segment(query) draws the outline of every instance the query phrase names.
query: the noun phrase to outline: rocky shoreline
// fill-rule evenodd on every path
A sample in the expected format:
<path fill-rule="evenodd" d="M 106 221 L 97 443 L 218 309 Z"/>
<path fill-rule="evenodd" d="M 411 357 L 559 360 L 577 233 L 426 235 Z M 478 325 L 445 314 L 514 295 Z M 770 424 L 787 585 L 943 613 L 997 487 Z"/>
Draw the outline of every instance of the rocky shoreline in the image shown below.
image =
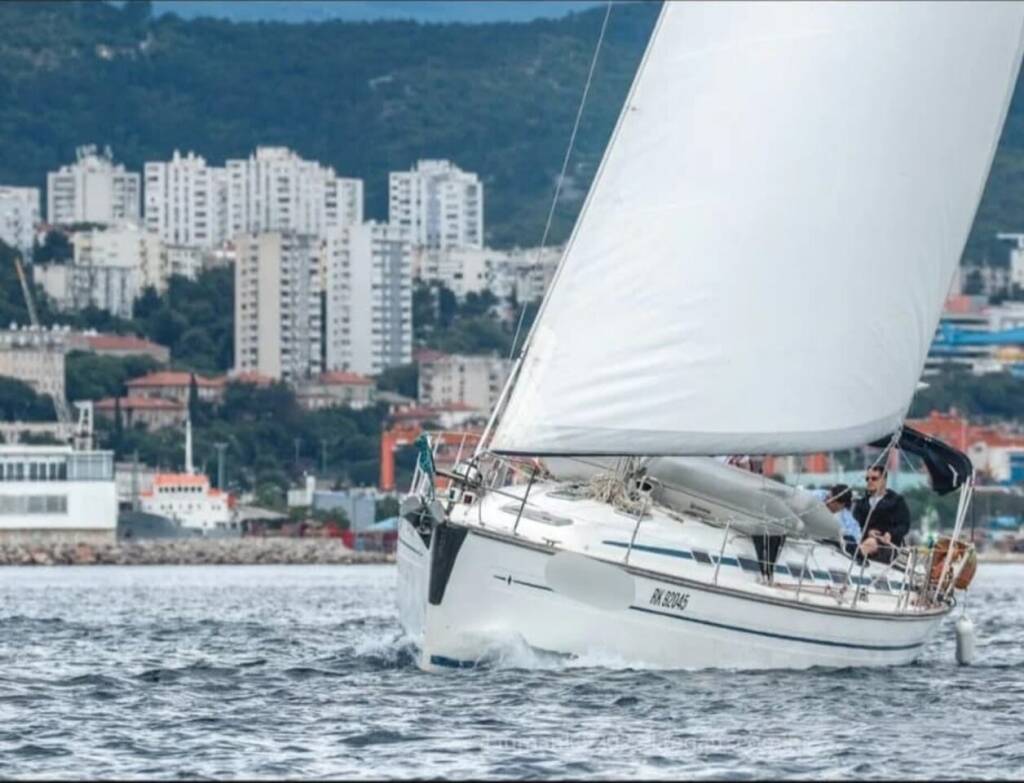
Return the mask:
<path fill-rule="evenodd" d="M 347 548 L 340 540 L 321 538 L 254 538 L 220 539 L 189 538 L 185 539 L 116 542 L 107 544 L 63 543 L 29 544 L 0 544 L 0 566 L 54 565 L 215 565 L 292 564 L 324 564 L 337 565 L 394 563 L 394 555 L 382 552 L 358 552 Z"/>

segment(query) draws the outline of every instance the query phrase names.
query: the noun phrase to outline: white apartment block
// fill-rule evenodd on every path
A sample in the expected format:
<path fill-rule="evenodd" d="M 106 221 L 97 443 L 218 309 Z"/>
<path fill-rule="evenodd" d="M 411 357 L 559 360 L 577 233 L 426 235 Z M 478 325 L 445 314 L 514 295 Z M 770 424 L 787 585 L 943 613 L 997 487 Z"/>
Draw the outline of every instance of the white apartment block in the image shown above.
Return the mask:
<path fill-rule="evenodd" d="M 218 246 L 227 237 L 227 174 L 225 169 L 208 166 L 203 158 L 191 152 L 183 158 L 176 149 L 170 161 L 147 162 L 144 169 L 145 185 L 145 227 L 157 235 L 167 244 L 208 249 Z"/>
<path fill-rule="evenodd" d="M 413 275 L 417 279 L 442 285 L 450 290 L 461 300 L 469 293 L 479 293 L 494 286 L 496 270 L 506 267 L 510 256 L 509 251 L 495 250 L 489 248 L 463 247 L 434 248 L 418 247 L 413 249 Z"/>
<path fill-rule="evenodd" d="M 418 400 L 422 406 L 435 407 L 459 403 L 469 406 L 482 415 L 488 415 L 496 404 L 512 366 L 511 360 L 497 357 L 450 355 L 429 351 L 419 358 Z"/>
<path fill-rule="evenodd" d="M 235 159 L 226 161 L 226 201 L 228 238 L 240 233 L 258 233 L 274 231 L 289 231 L 303 234 L 320 235 L 326 230 L 340 226 L 361 223 L 363 219 L 363 181 L 358 179 L 339 178 L 333 169 L 301 158 L 285 147 L 259 147 L 248 159 Z"/>
<path fill-rule="evenodd" d="M 483 248 L 483 186 L 476 174 L 462 171 L 448 160 L 420 160 L 412 170 L 407 172 L 391 172 L 389 178 L 389 224 L 409 229 L 413 245 L 431 248 L 465 247 Z"/>
<path fill-rule="evenodd" d="M 65 392 L 65 368 L 66 334 L 63 330 L 28 327 L 21 329 L 16 328 L 0 330 L 0 375 L 16 378 L 30 385 L 36 393 L 64 398 Z"/>
<path fill-rule="evenodd" d="M 74 254 L 71 264 L 33 265 L 34 279 L 55 302 L 58 308 L 65 310 L 79 310 L 91 305 L 122 318 L 131 318 L 134 303 L 145 287 L 151 286 L 162 292 L 166 288 L 167 268 L 166 252 L 158 237 L 131 223 L 122 223 L 108 228 L 74 232 L 71 238 Z"/>
<path fill-rule="evenodd" d="M 410 363 L 412 359 L 412 286 L 410 245 L 407 232 L 401 228 L 372 221 L 327 231 L 322 244 L 322 257 L 326 294 L 326 370 L 374 375 L 392 366 Z"/>
<path fill-rule="evenodd" d="M 504 256 L 496 255 L 490 257 L 487 272 L 490 290 L 500 299 L 507 299 L 514 295 L 517 301 L 521 303 L 533 302 L 543 297 L 554 276 L 563 251 L 562 247 L 557 247 L 514 249 L 506 252 Z"/>
<path fill-rule="evenodd" d="M 40 210 L 41 198 L 39 188 L 0 186 L 0 241 L 27 254 L 32 251 L 35 227 L 40 221 Z"/>
<path fill-rule="evenodd" d="M 47 174 L 47 218 L 49 223 L 59 225 L 87 222 L 107 224 L 124 220 L 138 221 L 140 217 L 141 182 L 139 173 L 126 172 L 124 166 L 113 164 L 109 147 L 101 156 L 92 145 L 77 148 L 77 162 Z"/>
<path fill-rule="evenodd" d="M 245 234 L 235 237 L 235 372 L 256 372 L 278 380 L 297 381 L 319 374 L 322 369 L 321 277 L 319 263 L 320 242 L 314 236 L 290 232 L 267 232 L 258 234 Z"/>
<path fill-rule="evenodd" d="M 202 269 L 207 256 L 203 250 L 194 246 L 166 245 L 163 250 L 163 265 L 162 276 L 166 279 L 173 275 L 177 275 L 194 281 Z"/>

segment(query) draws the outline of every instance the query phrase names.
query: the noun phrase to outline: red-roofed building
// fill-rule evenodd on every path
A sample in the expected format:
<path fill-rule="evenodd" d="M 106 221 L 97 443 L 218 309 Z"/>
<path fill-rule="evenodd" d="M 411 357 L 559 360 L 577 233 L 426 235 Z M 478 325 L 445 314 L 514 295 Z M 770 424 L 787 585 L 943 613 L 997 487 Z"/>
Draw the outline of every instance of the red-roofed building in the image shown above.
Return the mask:
<path fill-rule="evenodd" d="M 1016 432 L 1006 428 L 972 425 L 954 410 L 947 413 L 932 411 L 926 419 L 907 420 L 907 426 L 943 441 L 967 454 L 971 459 L 976 471 L 997 482 L 1010 481 L 1012 463 L 1024 459 L 1024 433 Z"/>
<path fill-rule="evenodd" d="M 238 383 L 252 385 L 259 387 L 267 387 L 277 382 L 277 380 L 271 376 L 254 371 L 243 371 L 224 376 L 215 380 L 223 384 L 230 383 Z"/>
<path fill-rule="evenodd" d="M 170 359 L 169 351 L 167 347 L 133 335 L 99 334 L 92 334 L 85 332 L 68 334 L 67 343 L 69 350 L 78 350 L 90 352 L 100 355 L 119 357 L 138 356 L 148 356 L 161 364 L 166 364 Z"/>
<path fill-rule="evenodd" d="M 155 397 L 137 396 L 121 397 L 118 402 L 113 398 L 108 398 L 98 401 L 94 407 L 97 415 L 110 419 L 114 418 L 119 404 L 123 426 L 130 428 L 138 424 L 151 431 L 173 426 L 179 426 L 184 423 L 188 410 L 184 403 Z"/>
<path fill-rule="evenodd" d="M 126 382 L 130 395 L 167 399 L 187 405 L 193 373 L 181 371 L 163 371 L 152 373 Z M 199 400 L 206 402 L 219 402 L 223 397 L 224 384 L 222 379 L 212 379 L 194 373 Z"/>
<path fill-rule="evenodd" d="M 357 410 L 372 406 L 375 402 L 376 385 L 373 380 L 365 376 L 350 372 L 333 371 L 323 373 L 311 379 L 301 381 L 296 387 L 296 397 L 299 405 L 308 410 L 317 410 L 325 408 L 346 406 Z"/>

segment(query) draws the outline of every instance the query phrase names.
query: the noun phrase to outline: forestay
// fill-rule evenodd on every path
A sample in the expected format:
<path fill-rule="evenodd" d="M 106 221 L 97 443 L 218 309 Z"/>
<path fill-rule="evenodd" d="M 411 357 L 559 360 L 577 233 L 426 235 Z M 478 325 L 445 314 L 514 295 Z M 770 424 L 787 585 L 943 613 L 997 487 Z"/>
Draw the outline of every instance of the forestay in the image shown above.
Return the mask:
<path fill-rule="evenodd" d="M 499 452 L 537 454 L 643 454 L 792 453 L 851 447 L 895 431 L 906 413 L 985 183 L 1020 64 L 1023 3 L 666 3 L 598 174 L 525 352 L 522 365 L 490 447 Z"/>

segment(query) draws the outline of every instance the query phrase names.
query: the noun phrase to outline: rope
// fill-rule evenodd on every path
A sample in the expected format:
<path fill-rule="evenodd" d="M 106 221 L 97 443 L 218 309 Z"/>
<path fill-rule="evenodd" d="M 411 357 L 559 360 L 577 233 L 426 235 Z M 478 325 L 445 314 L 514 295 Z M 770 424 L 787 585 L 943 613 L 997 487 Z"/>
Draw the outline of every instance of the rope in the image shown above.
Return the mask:
<path fill-rule="evenodd" d="M 546 245 L 554 214 L 565 177 L 572 150 L 573 150 L 583 111 L 589 92 L 595 71 L 599 53 L 605 36 L 612 6 L 612 0 L 608 0 L 605 14 L 578 109 L 568 145 L 563 161 L 540 245 L 538 249 L 536 263 L 540 262 L 541 256 Z M 509 359 L 514 358 L 526 311 L 525 302 L 521 307 L 514 336 L 510 350 Z"/>

